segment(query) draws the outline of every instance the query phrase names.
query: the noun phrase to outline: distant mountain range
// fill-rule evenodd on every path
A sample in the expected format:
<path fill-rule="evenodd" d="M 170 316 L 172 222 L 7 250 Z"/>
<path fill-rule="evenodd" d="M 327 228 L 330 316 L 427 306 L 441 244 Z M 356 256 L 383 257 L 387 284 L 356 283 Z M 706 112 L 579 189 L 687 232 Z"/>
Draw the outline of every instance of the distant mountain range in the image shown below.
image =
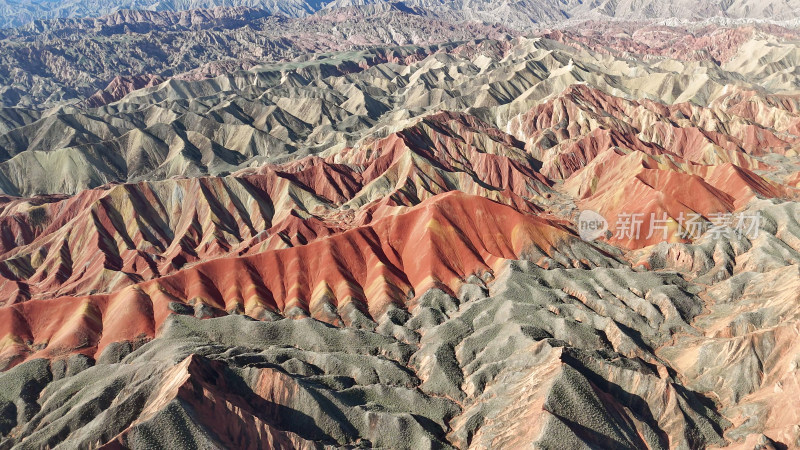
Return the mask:
<path fill-rule="evenodd" d="M 403 3 L 409 7 L 423 8 L 445 19 L 461 21 L 466 20 L 500 24 L 515 28 L 527 28 L 542 24 L 551 24 L 571 19 L 613 18 L 635 20 L 662 18 L 699 19 L 715 17 L 792 20 L 800 17 L 800 2 L 796 0 L 677 0 L 656 1 L 610 0 L 587 2 L 580 0 L 523 0 L 512 2 L 500 0 L 410 0 Z M 270 14 L 292 17 L 301 17 L 321 11 L 344 7 L 386 3 L 379 0 L 243 0 L 80 0 L 54 1 L 27 0 L 0 0 L 0 28 L 18 27 L 36 20 L 62 18 L 96 17 L 122 10 L 174 11 L 241 6 L 263 10 Z"/>
<path fill-rule="evenodd" d="M 3 0 L 0 3 L 0 27 L 17 27 L 41 19 L 95 17 L 105 15 L 122 10 L 175 11 L 198 9 L 207 9 L 222 6 L 242 6 L 265 10 L 272 14 L 279 14 L 291 17 L 300 17 L 318 10 L 324 6 L 326 2 L 314 0 L 309 1 L 297 0 L 235 0 L 231 1 L 211 0 L 137 0 L 108 1 L 104 0 L 77 0 L 55 1 L 23 0 L 19 1 Z"/>
<path fill-rule="evenodd" d="M 104 17 L 87 19 L 57 19 L 37 22 L 18 28 L 0 31 L 0 106 L 35 106 L 39 108 L 74 102 L 98 94 L 92 105 L 101 97 L 107 101 L 117 99 L 131 88 L 145 87 L 153 77 L 201 78 L 219 75 L 234 70 L 248 69 L 259 63 L 284 61 L 332 51 L 357 51 L 385 45 L 420 45 L 504 36 L 512 31 L 500 26 L 489 26 L 478 23 L 457 26 L 420 12 L 383 4 L 365 8 L 343 8 L 332 14 L 293 19 L 271 16 L 260 10 L 242 7 L 174 12 L 120 11 Z"/>

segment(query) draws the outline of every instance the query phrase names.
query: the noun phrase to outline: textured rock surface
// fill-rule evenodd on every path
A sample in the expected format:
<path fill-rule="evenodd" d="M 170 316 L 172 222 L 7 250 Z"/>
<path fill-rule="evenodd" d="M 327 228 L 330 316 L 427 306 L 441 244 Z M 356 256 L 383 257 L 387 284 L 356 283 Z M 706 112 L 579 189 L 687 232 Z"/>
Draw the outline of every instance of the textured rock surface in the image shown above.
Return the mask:
<path fill-rule="evenodd" d="M 266 11 L 242 7 L 174 12 L 122 11 L 97 19 L 61 19 L 39 22 L 15 29 L 0 30 L 0 106 L 26 106 L 38 108 L 75 103 L 89 96 L 88 106 L 99 106 L 116 100 L 131 90 L 157 84 L 152 81 L 180 75 L 184 78 L 208 78 L 252 67 L 262 63 L 308 58 L 309 54 L 360 50 L 389 45 L 424 45 L 503 36 L 511 31 L 502 26 L 473 23 L 455 25 L 419 11 L 388 4 L 374 9 L 343 9 L 334 14 L 295 19 L 270 15 Z"/>
<path fill-rule="evenodd" d="M 794 88 L 787 43 L 784 50 L 763 58 L 780 57 L 774 66 L 752 66 L 742 55 L 722 65 L 666 59 L 655 64 L 587 52 L 544 39 L 515 38 L 423 47 L 382 48 L 323 56 L 313 61 L 263 65 L 206 79 L 173 79 L 131 93 L 115 103 L 96 108 L 72 106 L 44 111 L 13 108 L 4 109 L 0 138 L 0 189 L 11 195 L 73 193 L 110 182 L 152 180 L 176 176 L 217 175 L 245 167 L 326 151 L 330 156 L 348 147 L 358 148 L 440 111 L 466 111 L 527 145 L 527 165 L 553 179 L 567 178 L 601 152 L 610 148 L 624 148 L 703 165 L 734 164 L 753 171 L 768 166 L 758 158 L 796 155 L 796 98 L 786 92 Z M 422 141 L 411 144 L 429 148 L 436 143 Z M 626 100 L 645 96 L 656 100 Z M 603 108 L 614 108 L 609 116 Z"/>
<path fill-rule="evenodd" d="M 575 269 L 542 271 L 525 263 L 513 263 L 498 269 L 498 279 L 487 286 L 478 278 L 462 287 L 457 298 L 437 289 L 425 292 L 411 311 L 389 310 L 367 329 L 334 328 L 311 319 L 260 322 L 240 316 L 203 320 L 173 315 L 166 319 L 158 338 L 120 358 L 109 347 L 93 366 L 65 376 L 54 364 L 37 358 L 5 372 L 0 382 L 27 384 L 28 395 L 4 407 L 27 411 L 28 416 L 10 418 L 8 427 L 27 421 L 9 440 L 25 446 L 82 445 L 112 440 L 135 448 L 146 444 L 146 439 L 195 445 L 211 442 L 218 445 L 255 444 L 255 437 L 302 447 L 310 441 L 339 445 L 395 447 L 514 445 L 539 442 L 544 448 L 562 443 L 639 448 L 724 442 L 719 434 L 726 421 L 698 394 L 681 388 L 653 352 L 640 350 L 643 345 L 659 345 L 701 310 L 701 303 L 676 275 L 658 276 L 635 273 L 628 268 L 592 270 Z M 579 289 L 573 270 L 578 270 L 620 304 L 597 312 L 590 298 L 580 303 L 564 290 Z M 528 409 L 529 419 L 539 427 L 518 435 L 506 425 L 519 408 Z M 513 392 L 526 392 L 523 402 L 506 397 Z M 643 289 L 650 301 L 630 293 L 632 289 Z M 67 374 L 75 361 L 74 357 L 67 362 Z M 53 434 L 67 426 L 69 434 Z"/>

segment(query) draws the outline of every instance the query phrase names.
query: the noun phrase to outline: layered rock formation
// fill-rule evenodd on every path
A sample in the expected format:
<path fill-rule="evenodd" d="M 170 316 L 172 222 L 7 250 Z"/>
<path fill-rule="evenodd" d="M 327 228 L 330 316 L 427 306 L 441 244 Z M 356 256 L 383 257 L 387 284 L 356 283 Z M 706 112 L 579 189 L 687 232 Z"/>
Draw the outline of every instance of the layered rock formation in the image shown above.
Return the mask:
<path fill-rule="evenodd" d="M 262 10 L 242 7 L 173 12 L 125 11 L 94 19 L 57 19 L 38 22 L 22 27 L 0 31 L 0 105 L 45 108 L 79 102 L 90 96 L 88 106 L 100 106 L 119 99 L 127 92 L 154 84 L 152 80 L 183 74 L 183 78 L 209 78 L 265 63 L 307 58 L 309 54 L 337 51 L 365 50 L 384 45 L 426 45 L 483 38 L 496 38 L 511 32 L 504 26 L 471 23 L 457 24 L 428 15 L 424 12 L 387 4 L 380 8 L 366 9 L 344 9 L 331 14 L 295 19 L 272 15 Z"/>

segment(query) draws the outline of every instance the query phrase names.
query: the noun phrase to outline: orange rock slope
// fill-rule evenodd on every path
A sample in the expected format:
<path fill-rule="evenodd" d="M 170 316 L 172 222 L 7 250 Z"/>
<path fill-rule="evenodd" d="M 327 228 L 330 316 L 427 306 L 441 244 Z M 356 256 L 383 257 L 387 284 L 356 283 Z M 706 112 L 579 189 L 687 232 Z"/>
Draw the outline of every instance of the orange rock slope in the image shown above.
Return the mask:
<path fill-rule="evenodd" d="M 239 312 L 257 318 L 266 318 L 275 313 L 295 317 L 309 316 L 338 326 L 350 326 L 360 315 L 377 320 L 391 303 L 404 308 L 419 294 L 437 286 L 454 294 L 467 276 L 491 274 L 498 261 L 523 257 L 550 258 L 580 241 L 564 226 L 479 197 L 454 192 L 433 197 L 413 207 L 383 205 L 375 209 L 372 223 L 303 245 L 242 256 L 228 256 L 197 264 L 173 274 L 136 284 L 110 294 L 23 301 L 0 309 L 5 360 L 18 362 L 27 357 L 52 356 L 75 350 L 95 357 L 110 342 L 151 337 L 167 315 L 187 307 L 206 311 L 209 316 Z"/>

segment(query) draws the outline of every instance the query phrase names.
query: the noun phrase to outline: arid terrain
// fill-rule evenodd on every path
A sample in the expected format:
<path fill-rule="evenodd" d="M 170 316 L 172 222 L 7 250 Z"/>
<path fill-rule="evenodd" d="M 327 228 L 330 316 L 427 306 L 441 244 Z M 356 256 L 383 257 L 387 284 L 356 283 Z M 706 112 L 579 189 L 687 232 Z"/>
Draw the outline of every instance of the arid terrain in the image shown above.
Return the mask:
<path fill-rule="evenodd" d="M 225 8 L 207 2 L 105 6 L 82 1 L 56 2 L 69 17 L 51 18 L 48 4 L 0 3 L 0 13 L 13 10 L 0 36 L 0 448 L 289 448 L 800 449 L 800 32 L 789 23 L 800 11 L 792 2 L 657 3 L 607 2 L 426 2 L 253 2 Z"/>

